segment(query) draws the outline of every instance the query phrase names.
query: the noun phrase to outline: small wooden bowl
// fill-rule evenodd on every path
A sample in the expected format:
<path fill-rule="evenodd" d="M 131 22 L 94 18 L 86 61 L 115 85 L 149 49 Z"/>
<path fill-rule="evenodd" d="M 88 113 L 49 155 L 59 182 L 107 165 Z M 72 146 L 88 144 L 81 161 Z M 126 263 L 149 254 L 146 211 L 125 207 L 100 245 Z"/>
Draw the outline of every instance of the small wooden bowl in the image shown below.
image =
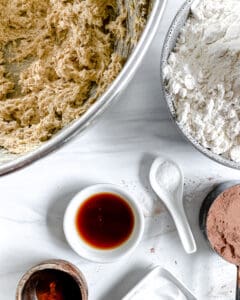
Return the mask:
<path fill-rule="evenodd" d="M 66 261 L 62 260 L 50 260 L 41 263 L 33 267 L 25 273 L 18 283 L 16 294 L 16 300 L 37 300 L 36 293 L 36 288 L 38 275 L 45 271 L 56 271 L 63 272 L 64 276 L 69 274 L 70 279 L 74 280 L 80 290 L 81 294 L 82 300 L 88 300 L 88 289 L 86 281 L 83 274 L 81 273 L 79 269 L 72 264 Z"/>

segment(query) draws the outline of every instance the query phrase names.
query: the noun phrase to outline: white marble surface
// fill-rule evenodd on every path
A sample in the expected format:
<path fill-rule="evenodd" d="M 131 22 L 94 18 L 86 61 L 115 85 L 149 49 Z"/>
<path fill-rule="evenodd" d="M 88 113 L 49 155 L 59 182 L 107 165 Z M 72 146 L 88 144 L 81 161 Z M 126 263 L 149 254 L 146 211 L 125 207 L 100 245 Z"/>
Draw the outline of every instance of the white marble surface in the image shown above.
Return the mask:
<path fill-rule="evenodd" d="M 229 179 L 240 178 L 240 173 L 216 164 L 203 156 L 184 140 L 180 136 L 170 119 L 164 102 L 160 99 L 159 78 L 159 67 L 160 51 L 163 38 L 174 14 L 183 1 L 169 0 L 165 14 L 157 35 L 144 61 L 130 85 L 117 104 L 110 108 L 96 126 L 57 152 L 27 168 L 16 173 L 0 178 L 0 300 L 14 299 L 17 282 L 23 273 L 31 266 L 43 260 L 54 258 L 66 259 L 76 264 L 85 274 L 89 287 L 89 300 L 120 300 L 135 283 L 143 277 L 149 267 L 158 264 L 170 270 L 194 292 L 198 299 L 234 299 L 235 275 L 235 267 L 227 264 L 210 252 L 198 228 L 198 218 L 199 208 L 204 197 L 215 183 Z M 105 265 L 90 263 L 77 256 L 67 245 L 62 232 L 62 219 L 65 207 L 72 196 L 84 186 L 99 182 L 108 182 L 120 184 L 136 196 L 142 204 L 146 217 L 146 228 L 144 238 L 137 250 L 131 257 L 117 263 Z M 148 178 L 148 171 L 153 158 L 158 154 L 167 155 L 178 162 L 183 168 L 186 178 L 185 205 L 197 241 L 198 251 L 195 255 L 186 255 L 183 250 L 171 218 L 161 205 L 152 205 L 157 199 L 149 187 Z"/>

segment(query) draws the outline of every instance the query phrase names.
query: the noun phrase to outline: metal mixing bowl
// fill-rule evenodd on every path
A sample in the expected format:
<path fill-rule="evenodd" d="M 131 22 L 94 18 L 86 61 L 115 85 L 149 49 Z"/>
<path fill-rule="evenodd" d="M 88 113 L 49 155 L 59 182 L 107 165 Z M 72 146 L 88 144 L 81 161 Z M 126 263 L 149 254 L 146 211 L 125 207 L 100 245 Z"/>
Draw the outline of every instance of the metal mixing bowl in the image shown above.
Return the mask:
<path fill-rule="evenodd" d="M 172 97 L 165 88 L 165 85 L 163 75 L 163 70 L 167 63 L 168 58 L 175 45 L 181 29 L 184 25 L 190 13 L 191 5 L 195 0 L 187 0 L 180 9 L 173 21 L 170 27 L 164 42 L 161 58 L 160 74 L 161 78 L 161 82 L 162 94 L 167 104 L 170 111 L 172 117 L 177 127 L 186 139 L 198 150 L 209 158 L 225 166 L 230 167 L 236 169 L 240 169 L 240 163 L 235 162 L 220 155 L 214 153 L 197 142 L 178 121 L 175 108 L 173 103 L 173 99 Z"/>
<path fill-rule="evenodd" d="M 78 134 L 82 132 L 92 124 L 105 110 L 110 104 L 117 100 L 120 94 L 130 81 L 142 60 L 156 32 L 164 11 L 166 0 L 151 0 L 150 5 L 151 9 L 149 13 L 148 20 L 140 39 L 127 60 L 124 67 L 121 72 L 115 80 L 102 96 L 96 101 L 84 115 L 61 130 L 48 141 L 43 144 L 36 149 L 26 154 L 19 156 L 10 154 L 3 150 L 0 150 L 0 175 L 2 175 L 14 171 L 27 165 L 43 157 L 53 151 L 57 149 L 62 145 Z M 129 1 L 124 2 L 129 6 L 128 4 L 137 11 L 139 11 L 139 6 L 141 6 L 141 2 L 133 0 Z M 131 14 L 129 17 L 131 24 L 131 19 L 135 16 Z"/>

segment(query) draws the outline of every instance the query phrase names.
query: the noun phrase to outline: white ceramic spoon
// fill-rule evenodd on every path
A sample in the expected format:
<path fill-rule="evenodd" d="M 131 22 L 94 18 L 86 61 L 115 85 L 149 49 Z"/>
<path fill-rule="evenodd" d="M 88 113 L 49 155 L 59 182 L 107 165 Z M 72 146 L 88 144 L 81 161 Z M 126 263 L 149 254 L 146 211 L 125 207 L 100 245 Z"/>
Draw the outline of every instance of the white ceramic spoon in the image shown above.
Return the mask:
<path fill-rule="evenodd" d="M 176 163 L 168 159 L 158 157 L 153 163 L 150 172 L 150 182 L 152 187 L 155 192 L 163 202 L 171 214 L 176 226 L 180 238 L 183 246 L 186 252 L 190 254 L 196 252 L 196 244 L 189 224 L 184 210 L 183 203 L 183 193 L 184 177 L 180 168 Z"/>

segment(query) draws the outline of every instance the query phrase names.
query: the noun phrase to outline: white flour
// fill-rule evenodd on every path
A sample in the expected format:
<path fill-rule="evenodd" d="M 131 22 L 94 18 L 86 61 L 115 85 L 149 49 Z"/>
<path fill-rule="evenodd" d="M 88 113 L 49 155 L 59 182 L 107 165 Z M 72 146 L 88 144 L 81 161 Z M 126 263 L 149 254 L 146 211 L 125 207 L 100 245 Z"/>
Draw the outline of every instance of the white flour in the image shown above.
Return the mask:
<path fill-rule="evenodd" d="M 197 141 L 205 147 L 211 149 L 214 153 L 222 155 L 240 163 L 240 0 L 202 0 L 192 8 L 192 13 L 182 30 L 175 49 L 171 54 L 167 65 L 164 70 L 164 75 L 167 88 L 173 97 L 176 110 L 178 116 L 178 120 Z"/>

